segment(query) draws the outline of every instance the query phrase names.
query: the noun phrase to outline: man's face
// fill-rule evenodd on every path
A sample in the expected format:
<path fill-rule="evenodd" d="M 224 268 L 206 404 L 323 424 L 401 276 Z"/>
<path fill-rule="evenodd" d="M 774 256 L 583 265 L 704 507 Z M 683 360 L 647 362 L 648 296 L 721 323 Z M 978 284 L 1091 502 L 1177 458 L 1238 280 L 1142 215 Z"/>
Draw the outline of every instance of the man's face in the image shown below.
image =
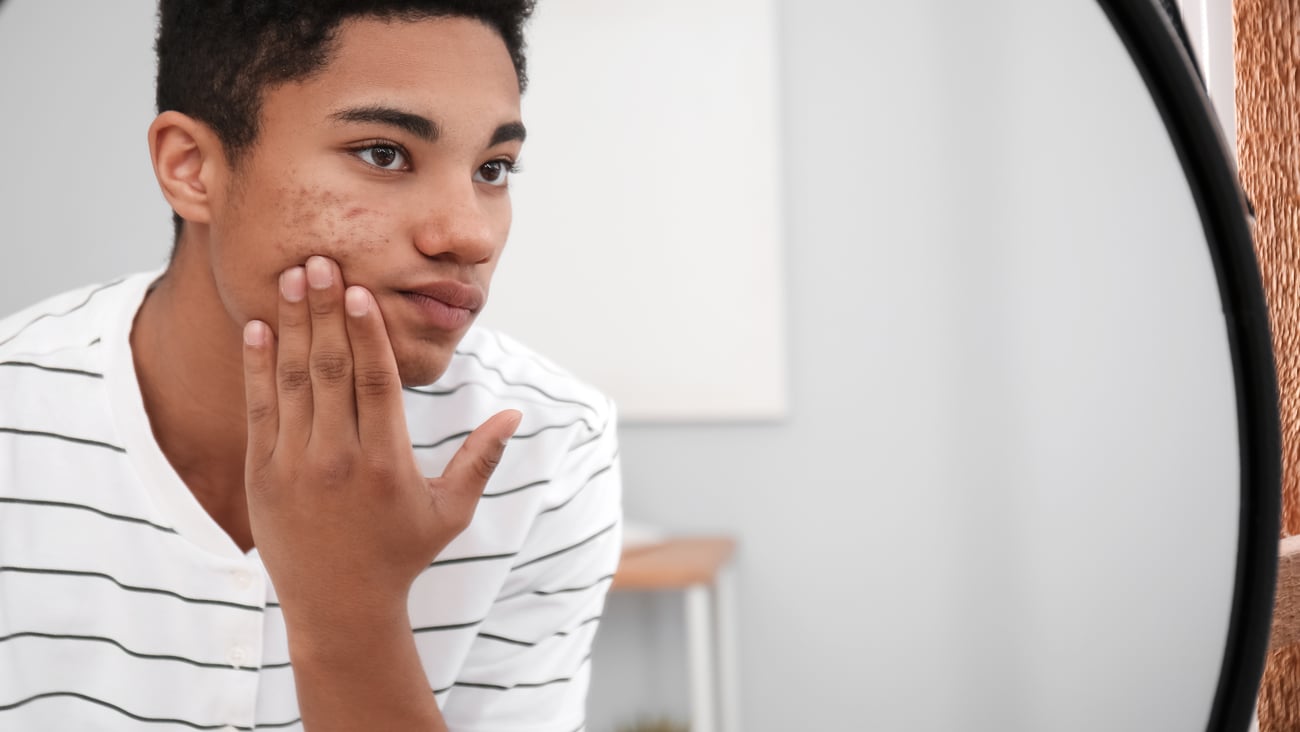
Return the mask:
<path fill-rule="evenodd" d="M 253 317 L 275 325 L 279 273 L 317 253 L 339 262 L 345 284 L 368 287 L 380 306 L 404 384 L 432 383 L 445 369 L 454 349 L 480 308 L 509 231 L 511 208 L 506 179 L 523 143 L 518 80 L 506 47 L 496 31 L 470 18 L 444 18 L 418 21 L 350 20 L 340 26 L 330 63 L 309 79 L 264 90 L 257 139 L 229 173 L 230 185 L 212 193 L 209 252 L 216 291 L 238 327 Z"/>

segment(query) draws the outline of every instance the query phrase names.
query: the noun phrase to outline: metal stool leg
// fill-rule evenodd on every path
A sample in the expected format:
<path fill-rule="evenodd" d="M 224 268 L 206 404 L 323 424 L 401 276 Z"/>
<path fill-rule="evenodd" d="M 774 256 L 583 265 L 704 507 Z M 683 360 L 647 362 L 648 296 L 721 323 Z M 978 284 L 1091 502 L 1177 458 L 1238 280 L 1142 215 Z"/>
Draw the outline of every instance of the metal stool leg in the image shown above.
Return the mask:
<path fill-rule="evenodd" d="M 686 589 L 684 594 L 689 673 L 691 714 L 691 732 L 715 732 L 714 687 L 712 620 L 710 589 L 705 585 L 695 585 Z"/>
<path fill-rule="evenodd" d="M 717 644 L 719 671 L 721 726 L 722 732 L 740 732 L 739 674 L 737 612 L 734 571 L 731 566 L 723 566 L 716 579 L 715 590 L 717 621 Z"/>

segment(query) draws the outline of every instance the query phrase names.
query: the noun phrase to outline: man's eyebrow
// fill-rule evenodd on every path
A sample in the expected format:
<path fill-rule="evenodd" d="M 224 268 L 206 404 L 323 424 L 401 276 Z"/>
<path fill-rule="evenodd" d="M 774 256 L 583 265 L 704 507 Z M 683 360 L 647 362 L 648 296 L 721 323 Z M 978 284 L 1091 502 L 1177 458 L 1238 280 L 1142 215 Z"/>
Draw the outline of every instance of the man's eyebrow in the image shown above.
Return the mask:
<path fill-rule="evenodd" d="M 499 126 L 495 131 L 488 146 L 491 147 L 507 142 L 514 141 L 524 142 L 526 135 L 526 131 L 524 125 L 519 122 L 511 122 Z"/>
<path fill-rule="evenodd" d="M 376 123 L 399 128 L 429 142 L 436 142 L 440 133 L 437 123 L 421 115 L 382 105 L 374 105 L 340 110 L 330 115 L 331 119 L 341 122 L 353 122 Z"/>

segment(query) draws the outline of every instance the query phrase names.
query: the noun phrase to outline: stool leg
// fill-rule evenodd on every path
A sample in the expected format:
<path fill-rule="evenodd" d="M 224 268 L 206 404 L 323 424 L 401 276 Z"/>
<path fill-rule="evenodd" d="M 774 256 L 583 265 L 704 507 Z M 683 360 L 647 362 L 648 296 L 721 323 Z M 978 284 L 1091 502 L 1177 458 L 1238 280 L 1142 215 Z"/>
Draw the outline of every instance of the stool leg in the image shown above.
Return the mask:
<path fill-rule="evenodd" d="M 695 585 L 686 589 L 684 594 L 689 673 L 691 714 L 691 732 L 714 732 L 716 718 L 714 708 L 712 656 L 713 652 L 711 600 L 709 588 L 704 585 Z"/>
<path fill-rule="evenodd" d="M 718 642 L 721 721 L 721 732 L 740 732 L 739 677 L 737 611 L 734 572 L 730 565 L 720 568 L 715 585 Z"/>

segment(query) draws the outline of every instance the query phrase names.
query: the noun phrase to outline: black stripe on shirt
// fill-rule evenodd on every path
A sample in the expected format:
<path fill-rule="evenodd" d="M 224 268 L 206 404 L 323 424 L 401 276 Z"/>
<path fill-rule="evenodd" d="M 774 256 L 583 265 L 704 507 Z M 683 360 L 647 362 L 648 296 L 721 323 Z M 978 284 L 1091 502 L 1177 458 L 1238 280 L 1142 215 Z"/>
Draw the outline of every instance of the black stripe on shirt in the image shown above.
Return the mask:
<path fill-rule="evenodd" d="M 109 702 L 77 692 L 65 691 L 53 691 L 34 695 L 10 704 L 0 704 L 0 711 L 6 711 L 20 707 L 32 702 L 48 698 L 68 697 L 83 700 L 110 709 L 135 720 L 150 723 L 176 724 L 199 730 L 214 730 L 230 728 L 252 732 L 253 727 L 223 724 L 202 724 L 175 718 L 162 718 L 148 717 L 136 714 Z M 274 726 L 272 725 L 258 725 L 262 726 Z"/>
<path fill-rule="evenodd" d="M 412 443 L 412 449 L 433 449 L 453 440 L 464 438 L 471 434 L 471 431 L 463 431 L 447 436 L 431 443 L 423 444 Z"/>
<path fill-rule="evenodd" d="M 5 497 L 0 497 L 0 503 L 9 503 L 13 504 L 63 508 L 88 511 L 110 519 L 145 525 L 149 526 L 163 532 L 174 534 L 178 533 L 175 529 L 157 524 L 142 518 L 112 513 L 87 505 L 66 502 L 32 499 L 28 499 Z"/>
<path fill-rule="evenodd" d="M 0 361 L 0 367 L 20 367 L 33 368 L 48 372 L 78 375 L 101 379 L 103 378 L 103 374 L 79 369 L 52 366 L 25 361 Z"/>
<path fill-rule="evenodd" d="M 582 586 L 576 587 L 565 588 L 554 590 L 535 590 L 532 594 L 543 596 L 548 596 L 578 592 L 580 592 L 594 588 L 602 583 L 613 579 L 615 575 L 611 573 L 601 577 L 593 582 Z"/>
<path fill-rule="evenodd" d="M 511 571 L 515 571 L 534 564 L 551 559 L 581 547 L 595 540 L 605 534 L 611 531 L 618 525 L 617 520 L 606 527 L 594 534 L 574 544 L 542 556 L 527 561 L 521 564 L 511 567 Z"/>
<path fill-rule="evenodd" d="M 542 389 L 532 384 L 512 381 L 507 378 L 503 371 L 498 368 L 487 363 L 484 358 L 476 353 L 470 351 L 454 350 L 455 354 L 473 358 L 484 368 L 497 374 L 503 383 L 512 386 L 516 386 L 530 389 L 539 393 L 551 400 L 556 402 L 572 404 L 583 407 L 595 413 L 598 411 L 588 403 L 578 400 L 557 397 Z"/>
<path fill-rule="evenodd" d="M 256 672 L 256 668 L 236 667 L 229 663 L 218 663 L 199 661 L 181 656 L 165 654 L 151 654 L 132 650 L 114 639 L 98 636 L 45 633 L 34 631 L 24 631 L 0 637 L 0 643 L 20 638 L 28 637 L 52 640 L 66 640 L 105 643 L 116 647 L 128 655 L 142 659 L 175 661 L 198 667 Z"/>
<path fill-rule="evenodd" d="M 95 440 L 48 432 L 31 430 L 9 427 L 0 427 L 0 433 L 7 433 L 22 436 L 31 436 L 53 438 L 73 443 L 105 448 L 121 453 L 126 453 L 125 448 L 115 445 Z"/>
<path fill-rule="evenodd" d="M 511 440 L 517 440 L 530 439 L 550 430 L 567 428 L 582 424 L 586 425 L 590 431 L 596 429 L 584 417 L 572 422 L 542 427 L 530 433 L 512 435 Z M 430 443 L 412 443 L 412 449 L 431 449 L 436 448 L 450 441 L 467 437 L 472 431 L 467 430 L 450 435 Z"/>
<path fill-rule="evenodd" d="M 604 436 L 607 425 L 606 427 L 602 427 L 601 431 L 593 433 L 592 435 L 581 441 L 572 445 L 568 448 L 568 452 L 573 452 L 581 448 L 598 440 Z"/>
<path fill-rule="evenodd" d="M 256 729 L 278 728 L 282 728 L 300 724 L 302 721 L 301 716 L 292 720 L 285 722 L 272 723 L 260 722 L 256 723 Z"/>
<path fill-rule="evenodd" d="M 467 387 L 472 387 L 481 389 L 499 400 L 508 400 L 548 407 L 554 406 L 553 402 L 513 395 L 507 395 L 502 393 L 488 384 L 479 381 L 469 380 L 453 386 L 436 389 L 431 386 L 427 387 L 414 387 L 404 386 L 403 391 L 413 394 L 429 397 L 441 397 L 453 395 Z"/>
<path fill-rule="evenodd" d="M 107 580 L 128 591 L 168 596 L 188 603 L 220 606 L 263 613 L 263 607 L 220 600 L 190 597 L 168 590 L 124 584 L 117 579 L 107 574 L 96 572 L 60 569 L 7 566 L 0 565 L 0 573 L 9 572 L 92 578 Z"/>
<path fill-rule="evenodd" d="M 477 382 L 467 381 L 452 387 L 434 390 L 431 385 L 430 387 L 419 387 L 403 386 L 402 390 L 409 393 L 426 396 L 438 397 L 451 395 L 468 386 L 480 386 L 486 389 L 486 385 L 481 384 Z"/>
<path fill-rule="evenodd" d="M 566 500 L 555 506 L 540 511 L 538 516 L 559 510 L 563 508 L 571 502 L 584 491 L 587 486 L 596 478 L 612 469 L 615 463 L 611 463 L 599 469 L 587 478 L 581 486 L 571 495 Z M 617 451 L 614 457 L 615 462 L 617 459 Z"/>
<path fill-rule="evenodd" d="M 531 488 L 548 484 L 552 481 L 548 479 L 528 483 L 524 485 L 509 489 L 497 492 L 483 493 L 481 498 L 494 498 L 509 495 Z"/>
<path fill-rule="evenodd" d="M 585 418 L 580 418 L 572 422 L 542 427 L 531 433 L 513 435 L 511 439 L 527 439 L 535 437 L 544 432 L 555 429 L 562 429 L 575 426 L 579 424 L 583 424 L 587 427 L 589 431 L 594 431 L 597 429 Z"/>
<path fill-rule="evenodd" d="M 489 555 L 483 555 L 462 557 L 445 559 L 437 559 L 429 565 L 430 568 L 439 566 L 484 561 L 489 561 L 514 558 L 519 552 L 512 552 L 512 553 Z"/>
<path fill-rule="evenodd" d="M 574 675 L 552 679 L 540 682 L 524 682 L 508 685 L 490 684 L 486 683 L 458 681 L 453 685 L 457 687 L 482 689 L 500 691 L 508 691 L 514 689 L 539 688 L 555 684 L 572 682 L 576 675 L 576 670 Z M 578 670 L 590 660 L 592 654 L 588 653 L 579 663 Z"/>
<path fill-rule="evenodd" d="M 509 638 L 488 633 L 480 633 L 475 637 L 479 638 L 497 641 L 525 647 L 532 647 L 537 645 L 541 641 L 535 642 L 523 641 Z"/>
<path fill-rule="evenodd" d="M 36 323 L 47 318 L 54 318 L 66 316 L 84 307 L 93 299 L 96 294 L 120 284 L 127 279 L 123 278 L 98 286 L 90 291 L 82 302 L 65 311 L 57 313 L 43 313 L 25 324 L 8 337 L 0 341 L 0 347 L 15 339 L 27 329 Z"/>
<path fill-rule="evenodd" d="M 440 632 L 445 631 L 458 630 L 475 627 L 483 623 L 484 619 L 472 622 L 456 624 L 432 626 L 425 626 L 412 628 L 412 633 Z"/>
<path fill-rule="evenodd" d="M 570 631 L 558 631 L 543 639 L 538 641 L 523 641 L 493 634 L 480 632 L 476 637 L 527 647 L 533 647 L 554 637 L 566 637 L 572 633 L 591 623 L 600 620 L 600 615 L 587 619 L 581 622 Z"/>

